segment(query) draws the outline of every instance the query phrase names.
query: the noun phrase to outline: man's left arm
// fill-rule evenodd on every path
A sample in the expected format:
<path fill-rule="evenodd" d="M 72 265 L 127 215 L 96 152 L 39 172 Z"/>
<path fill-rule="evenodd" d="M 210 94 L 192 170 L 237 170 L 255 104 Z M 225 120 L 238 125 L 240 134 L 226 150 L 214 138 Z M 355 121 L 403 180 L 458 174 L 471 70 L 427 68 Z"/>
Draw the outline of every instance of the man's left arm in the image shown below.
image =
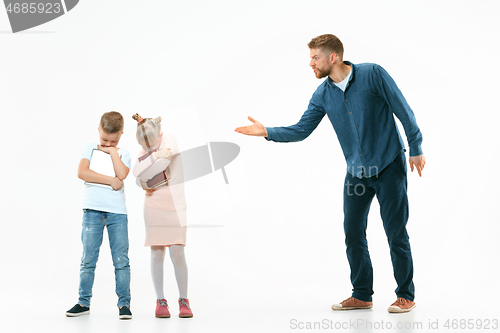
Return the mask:
<path fill-rule="evenodd" d="M 421 146 L 423 140 L 421 132 L 417 124 L 414 114 L 403 95 L 390 75 L 380 66 L 376 66 L 375 70 L 377 74 L 375 81 L 379 92 L 389 105 L 392 111 L 401 122 L 405 131 L 407 137 L 410 153 L 409 163 L 412 173 L 415 166 L 420 176 L 425 164 L 425 158 Z"/>

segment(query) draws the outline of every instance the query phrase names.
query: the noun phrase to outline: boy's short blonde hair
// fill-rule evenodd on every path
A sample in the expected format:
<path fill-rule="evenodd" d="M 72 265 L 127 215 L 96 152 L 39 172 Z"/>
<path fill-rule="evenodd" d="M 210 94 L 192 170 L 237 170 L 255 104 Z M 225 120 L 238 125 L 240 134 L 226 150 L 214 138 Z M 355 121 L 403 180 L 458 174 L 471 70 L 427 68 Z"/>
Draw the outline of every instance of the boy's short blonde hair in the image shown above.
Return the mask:
<path fill-rule="evenodd" d="M 115 111 L 110 111 L 112 112 L 107 112 L 102 115 L 99 127 L 107 133 L 112 134 L 118 132 L 122 132 L 124 127 L 124 121 L 123 117 L 120 113 Z"/>

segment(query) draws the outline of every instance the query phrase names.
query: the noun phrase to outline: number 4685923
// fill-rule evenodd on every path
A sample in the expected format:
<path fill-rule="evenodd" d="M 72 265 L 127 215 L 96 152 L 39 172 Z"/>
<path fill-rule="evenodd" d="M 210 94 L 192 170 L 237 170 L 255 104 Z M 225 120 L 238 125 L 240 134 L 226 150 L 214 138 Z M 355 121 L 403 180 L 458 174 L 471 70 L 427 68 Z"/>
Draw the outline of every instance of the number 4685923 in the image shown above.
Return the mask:
<path fill-rule="evenodd" d="M 60 3 L 13 3 L 15 4 L 9 3 L 5 10 L 9 13 L 17 13 L 15 14 L 21 13 L 25 14 L 32 13 L 30 14 L 39 13 L 46 13 L 48 14 L 53 13 L 57 14 L 61 12 L 62 8 Z"/>
<path fill-rule="evenodd" d="M 484 329 L 495 329 L 495 330 L 499 328 L 498 321 L 497 319 L 489 320 L 491 319 L 475 319 L 477 320 L 471 319 L 460 319 L 462 320 L 454 319 L 452 320 L 448 319 L 444 325 L 445 328 L 454 330 L 459 329 L 477 329 L 475 330 Z"/>

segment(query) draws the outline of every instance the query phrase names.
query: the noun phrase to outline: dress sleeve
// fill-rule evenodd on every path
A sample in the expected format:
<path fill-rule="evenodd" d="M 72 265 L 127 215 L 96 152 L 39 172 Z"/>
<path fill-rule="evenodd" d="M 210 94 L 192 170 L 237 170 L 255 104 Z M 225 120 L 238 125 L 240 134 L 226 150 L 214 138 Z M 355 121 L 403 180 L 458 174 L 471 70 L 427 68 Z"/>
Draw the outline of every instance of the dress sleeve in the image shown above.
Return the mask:
<path fill-rule="evenodd" d="M 133 176 L 138 177 L 143 181 L 147 181 L 166 169 L 170 164 L 170 160 L 166 158 L 157 158 L 154 153 L 139 162 L 139 158 L 147 153 L 141 149 L 135 161 L 135 164 L 133 168 Z M 174 147 L 169 146 L 170 142 L 167 138 L 164 138 L 160 147 L 160 149 L 167 148 L 171 148 L 172 153 L 175 154 L 173 149 Z M 175 147 L 178 154 L 178 149 L 175 143 Z"/>
<path fill-rule="evenodd" d="M 155 159 L 154 154 L 152 154 L 146 158 L 141 160 L 139 158 L 146 154 L 146 152 L 142 150 L 140 150 L 134 162 L 134 165 L 132 171 L 134 177 L 139 177 L 145 171 L 154 163 L 156 158 Z"/>
<path fill-rule="evenodd" d="M 166 169 L 170 164 L 170 160 L 166 158 L 158 158 L 152 165 L 139 175 L 139 176 L 142 181 L 146 181 L 151 179 Z M 141 163 L 145 161 L 145 160 L 141 162 Z"/>
<path fill-rule="evenodd" d="M 171 134 L 169 134 L 165 136 L 162 147 L 165 148 L 170 148 L 171 153 L 172 151 L 172 156 L 174 156 L 180 153 L 175 136 Z"/>

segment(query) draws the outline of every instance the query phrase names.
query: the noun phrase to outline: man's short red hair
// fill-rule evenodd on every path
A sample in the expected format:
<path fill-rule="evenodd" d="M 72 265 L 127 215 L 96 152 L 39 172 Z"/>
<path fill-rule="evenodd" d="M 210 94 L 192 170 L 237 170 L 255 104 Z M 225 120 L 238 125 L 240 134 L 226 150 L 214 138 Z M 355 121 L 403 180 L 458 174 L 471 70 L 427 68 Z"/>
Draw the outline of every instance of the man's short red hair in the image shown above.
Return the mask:
<path fill-rule="evenodd" d="M 324 34 L 313 38 L 308 44 L 309 49 L 318 49 L 324 53 L 329 53 L 327 54 L 335 53 L 338 57 L 342 59 L 344 50 L 342 42 L 335 35 L 329 34 Z"/>

